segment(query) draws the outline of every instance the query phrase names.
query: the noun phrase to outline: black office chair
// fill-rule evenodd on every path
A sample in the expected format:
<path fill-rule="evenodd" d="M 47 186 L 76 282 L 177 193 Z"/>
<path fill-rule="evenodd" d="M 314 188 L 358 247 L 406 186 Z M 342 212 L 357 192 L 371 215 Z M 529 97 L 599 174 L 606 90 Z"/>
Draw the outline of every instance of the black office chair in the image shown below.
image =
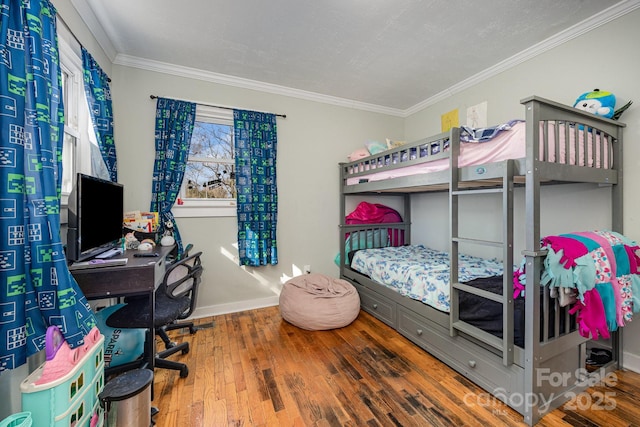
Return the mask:
<path fill-rule="evenodd" d="M 169 331 L 178 329 L 189 328 L 190 334 L 195 334 L 198 329 L 193 322 L 182 322 L 178 323 L 178 320 L 183 320 L 189 317 L 195 309 L 197 293 L 197 286 L 194 290 L 190 300 L 191 303 L 188 309 L 175 320 L 169 324 L 155 328 L 155 332 L 162 340 L 167 351 L 175 347 L 179 344 L 171 341 L 167 333 Z M 184 249 L 181 255 L 175 259 L 171 261 L 168 268 L 170 269 L 173 264 L 185 259 L 189 257 L 190 252 L 193 248 L 193 246 L 190 242 Z M 177 349 L 167 355 L 173 354 L 181 349 Z M 197 263 L 200 264 L 200 259 L 198 258 Z M 186 344 L 182 344 L 183 347 Z"/>
<path fill-rule="evenodd" d="M 183 355 L 189 352 L 189 342 L 177 344 L 170 341 L 165 331 L 185 327 L 189 327 L 191 333 L 195 333 L 196 330 L 192 323 L 183 325 L 177 324 L 178 320 L 184 319 L 191 315 L 196 306 L 197 294 L 203 268 L 200 259 L 202 252 L 198 252 L 192 255 L 184 256 L 170 264 L 167 268 L 162 282 L 155 294 L 155 316 L 154 321 L 155 331 L 165 342 L 166 349 L 156 353 L 154 362 L 156 367 L 179 370 L 181 378 L 188 377 L 188 368 L 186 364 L 165 359 L 181 350 Z M 149 299 L 145 297 L 127 298 L 124 306 L 110 315 L 106 320 L 107 326 L 115 328 L 146 328 L 150 323 L 150 316 Z"/>
<path fill-rule="evenodd" d="M 184 248 L 182 253 L 180 255 L 178 252 L 178 247 L 174 246 L 173 250 L 168 254 L 166 259 L 168 264 L 171 264 L 176 261 L 184 258 L 188 257 L 189 253 L 192 249 L 193 248 L 193 244 L 189 243 Z"/>

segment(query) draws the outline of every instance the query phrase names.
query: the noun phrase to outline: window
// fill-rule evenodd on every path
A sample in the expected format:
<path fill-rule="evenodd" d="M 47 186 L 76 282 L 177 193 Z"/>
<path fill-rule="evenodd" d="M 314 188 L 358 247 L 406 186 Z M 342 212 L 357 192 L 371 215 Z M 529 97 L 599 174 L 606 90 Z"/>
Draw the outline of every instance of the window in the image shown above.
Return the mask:
<path fill-rule="evenodd" d="M 198 105 L 196 112 L 196 119 L 192 136 L 188 161 L 179 198 L 172 211 L 176 217 L 236 216 L 235 160 L 233 132 L 233 114 L 230 110 Z"/>
<path fill-rule="evenodd" d="M 73 66 L 67 61 L 61 60 L 62 89 L 64 104 L 64 112 L 65 120 L 63 142 L 62 175 L 62 188 L 63 204 L 65 204 L 72 187 L 76 169 L 75 159 L 76 155 L 76 147 L 78 138 L 77 103 L 73 102 L 75 92 L 77 85 L 76 77 L 72 70 Z M 61 52 L 61 57 L 66 59 L 64 54 Z"/>
<path fill-rule="evenodd" d="M 87 120 L 90 120 L 85 95 L 84 97 L 82 66 L 80 58 L 70 45 L 60 38 L 59 43 L 65 120 L 62 159 L 62 204 L 66 206 L 69 194 L 72 189 L 76 172 L 90 172 L 90 151 L 87 147 L 89 141 Z"/>
<path fill-rule="evenodd" d="M 63 25 L 58 25 L 58 35 L 64 109 L 65 121 L 62 154 L 62 176 L 61 203 L 64 208 L 68 203 L 68 198 L 74 184 L 76 173 L 80 172 L 96 176 L 103 176 L 107 168 L 102 161 L 90 116 L 83 81 L 83 69 L 79 44 Z M 61 222 L 66 223 L 67 210 L 63 208 L 61 212 Z"/>

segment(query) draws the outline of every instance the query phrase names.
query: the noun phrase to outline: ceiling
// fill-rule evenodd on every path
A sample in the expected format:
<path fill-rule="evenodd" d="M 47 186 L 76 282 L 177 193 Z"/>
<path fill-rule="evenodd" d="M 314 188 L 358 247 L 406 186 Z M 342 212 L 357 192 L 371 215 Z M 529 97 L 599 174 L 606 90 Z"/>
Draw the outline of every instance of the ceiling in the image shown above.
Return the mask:
<path fill-rule="evenodd" d="M 71 0 L 111 60 L 117 64 L 178 70 L 225 83 L 304 97 L 344 102 L 361 108 L 403 113 L 450 93 L 452 89 L 502 68 L 508 67 L 610 20 L 638 6 L 638 0 L 343 0 L 306 1 L 294 0 L 248 1 L 226 0 L 192 0 L 178 2 L 174 0 Z"/>

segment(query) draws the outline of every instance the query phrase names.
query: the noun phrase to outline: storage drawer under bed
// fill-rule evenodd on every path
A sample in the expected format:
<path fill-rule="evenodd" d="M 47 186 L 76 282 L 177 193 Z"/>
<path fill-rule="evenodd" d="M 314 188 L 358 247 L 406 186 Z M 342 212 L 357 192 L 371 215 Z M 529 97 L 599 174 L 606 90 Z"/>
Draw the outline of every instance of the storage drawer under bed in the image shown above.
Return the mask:
<path fill-rule="evenodd" d="M 388 325 L 395 328 L 396 326 L 396 310 L 397 304 L 394 302 L 356 282 L 351 282 L 356 288 L 360 297 L 361 309 L 367 312 Z"/>
<path fill-rule="evenodd" d="M 398 307 L 398 323 L 397 330 L 402 334 L 428 352 L 489 392 L 501 391 L 507 396 L 516 393 L 522 393 L 523 389 L 522 378 L 522 369 L 514 364 L 508 367 L 502 364 L 502 359 L 497 355 L 468 341 L 463 337 L 450 337 L 447 329 L 403 307 Z M 513 408 L 521 412 L 523 408 Z"/>

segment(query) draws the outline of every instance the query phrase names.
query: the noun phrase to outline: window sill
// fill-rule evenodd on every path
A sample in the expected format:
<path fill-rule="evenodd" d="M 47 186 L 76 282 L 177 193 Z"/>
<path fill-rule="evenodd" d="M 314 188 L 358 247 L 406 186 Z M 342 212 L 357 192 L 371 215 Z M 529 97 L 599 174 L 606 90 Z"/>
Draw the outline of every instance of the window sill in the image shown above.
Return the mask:
<path fill-rule="evenodd" d="M 174 205 L 171 211 L 176 218 L 218 217 L 236 217 L 237 213 L 236 201 L 222 202 L 196 201 L 190 201 L 180 205 Z"/>

